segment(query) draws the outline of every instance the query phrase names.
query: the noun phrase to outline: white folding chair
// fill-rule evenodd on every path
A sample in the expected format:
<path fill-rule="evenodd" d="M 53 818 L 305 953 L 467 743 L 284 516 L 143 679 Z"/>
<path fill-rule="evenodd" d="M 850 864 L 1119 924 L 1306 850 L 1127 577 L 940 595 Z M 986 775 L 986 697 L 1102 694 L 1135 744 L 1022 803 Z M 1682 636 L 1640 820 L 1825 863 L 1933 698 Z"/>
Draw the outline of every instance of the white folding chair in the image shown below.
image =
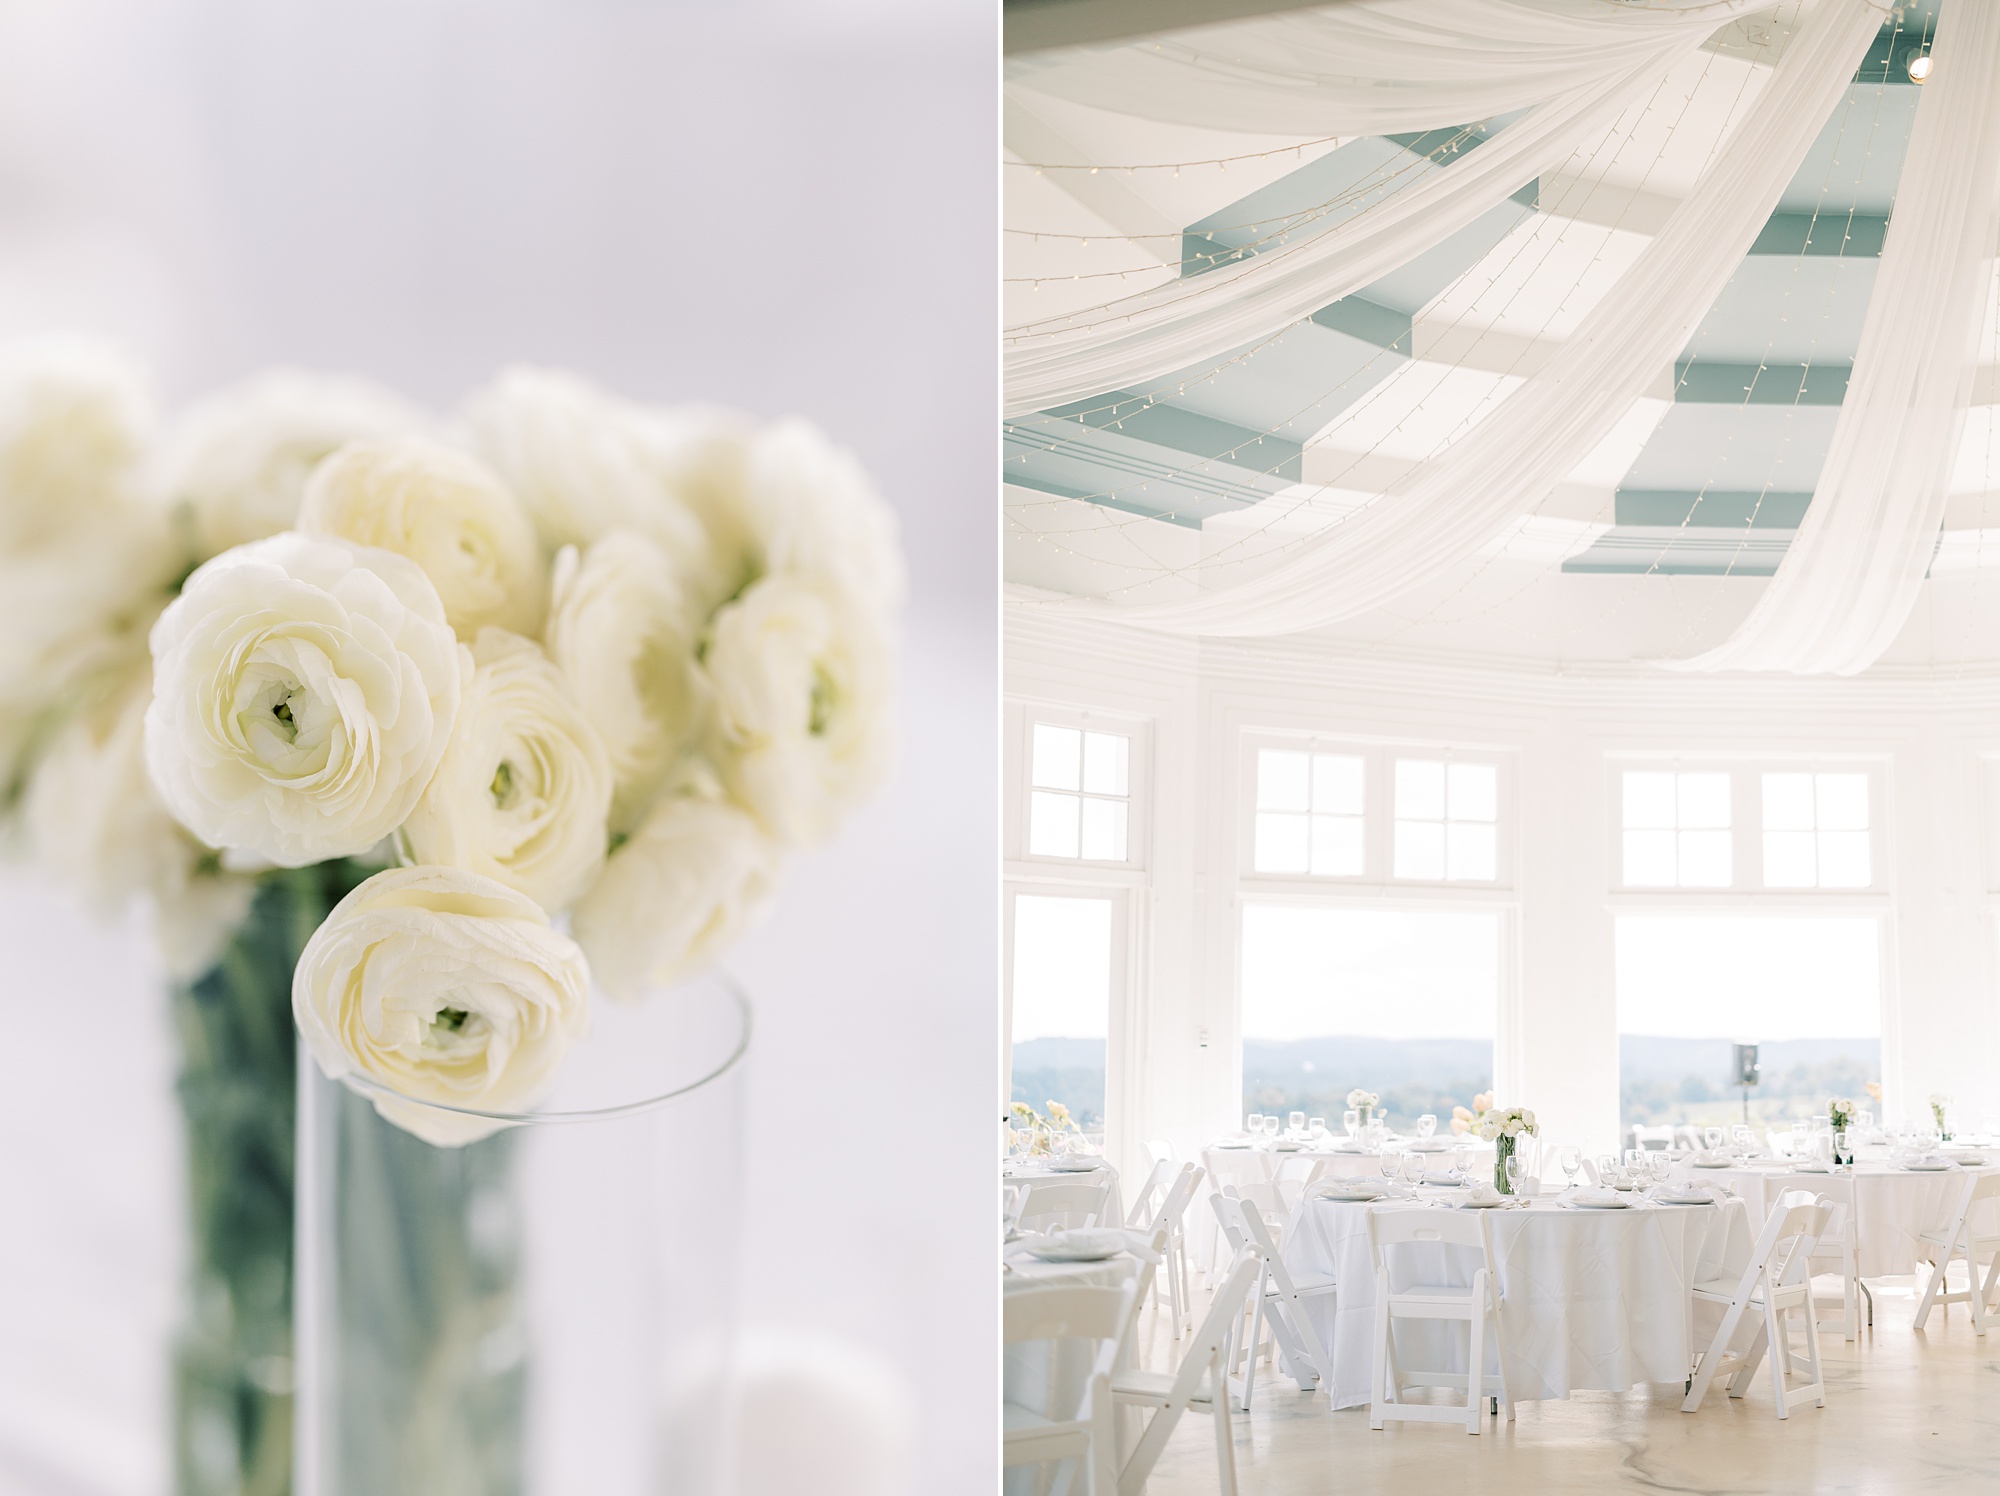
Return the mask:
<path fill-rule="evenodd" d="M 1806 1265 L 1806 1279 L 1819 1273 L 1840 1274 L 1840 1319 L 1820 1321 L 1820 1328 L 1839 1328 L 1841 1340 L 1854 1340 L 1862 1328 L 1862 1299 L 1868 1304 L 1868 1324 L 1874 1327 L 1874 1295 L 1862 1281 L 1858 1243 L 1854 1237 L 1854 1212 L 1839 1200 L 1834 1200 L 1834 1213 L 1826 1221 L 1826 1229 L 1812 1245 L 1812 1256 Z"/>
<path fill-rule="evenodd" d="M 1088 1181 L 1032 1180 L 1016 1222 L 1024 1230 L 1046 1230 L 1095 1226 L 1101 1223 L 1115 1225 L 1116 1221 L 1103 1222 L 1109 1203 L 1110 1179 L 1108 1174 Z"/>
<path fill-rule="evenodd" d="M 1369 1246 L 1376 1279 L 1370 1414 L 1370 1429 L 1382 1430 L 1388 1421 L 1462 1422 L 1468 1434 L 1480 1435 L 1487 1397 L 1503 1403 L 1509 1421 L 1516 1417 L 1507 1375 L 1507 1358 L 1499 1312 L 1501 1296 L 1491 1248 L 1490 1228 L 1484 1211 L 1368 1211 Z M 1396 1364 L 1392 1324 L 1398 1319 L 1461 1321 L 1468 1325 L 1467 1369 L 1464 1373 L 1404 1370 Z M 1419 1245 L 1454 1246 L 1478 1251 L 1481 1259 L 1469 1285 L 1420 1283 L 1394 1289 L 1388 1250 Z M 1417 1387 L 1463 1388 L 1467 1398 L 1463 1406 L 1404 1402 L 1403 1393 Z M 1485 1336 L 1490 1320 L 1499 1374 L 1485 1374 Z"/>
<path fill-rule="evenodd" d="M 1148 1224 L 1155 1233 L 1166 1233 L 1165 1276 L 1173 1322 L 1173 1338 L 1178 1339 L 1191 1327 L 1191 1306 L 1185 1246 L 1185 1212 L 1203 1173 L 1199 1166 L 1189 1163 L 1180 1166 L 1179 1172 L 1165 1191 L 1160 1204 Z"/>
<path fill-rule="evenodd" d="M 1173 1373 L 1137 1371 L 1115 1372 L 1111 1385 L 1116 1406 L 1155 1410 L 1119 1474 L 1119 1496 L 1140 1496 L 1160 1455 L 1181 1414 L 1191 1408 L 1208 1408 L 1214 1421 L 1221 1496 L 1235 1496 L 1236 1486 L 1228 1390 L 1227 1357 L 1231 1333 L 1260 1270 L 1254 1253 L 1239 1253 L 1217 1291 L 1178 1368 Z"/>
<path fill-rule="evenodd" d="M 1703 1353 L 1682 1406 L 1683 1412 L 1696 1412 L 1715 1378 L 1729 1372 L 1728 1396 L 1742 1398 L 1768 1350 L 1778 1418 L 1786 1419 L 1792 1404 L 1810 1397 L 1817 1408 L 1825 1405 L 1825 1385 L 1808 1266 L 1818 1235 L 1827 1228 L 1834 1207 L 1824 1198 L 1793 1191 L 1783 1195 L 1766 1222 L 1740 1279 L 1717 1278 L 1697 1283 L 1692 1290 L 1694 1298 L 1726 1307 L 1710 1347 Z M 1806 1353 L 1803 1366 L 1790 1348 L 1789 1318 L 1796 1311 L 1803 1318 Z M 1758 1317 L 1747 1348 L 1739 1354 L 1730 1350 L 1751 1314 Z M 1791 1385 L 1791 1377 L 1802 1372 L 1812 1379 L 1806 1385 Z"/>
<path fill-rule="evenodd" d="M 1209 1148 L 1203 1151 L 1202 1159 L 1207 1177 L 1214 1189 L 1238 1195 L 1247 1190 L 1261 1195 L 1274 1177 L 1273 1154 L 1257 1150 Z M 1229 1259 L 1219 1250 L 1224 1234 L 1217 1218 L 1212 1222 L 1206 1257 L 1205 1282 L 1213 1282 L 1226 1269 Z"/>
<path fill-rule="evenodd" d="M 1113 1496 L 1117 1489 L 1117 1448 L 1115 1406 L 1111 1383 L 1119 1352 L 1133 1317 L 1140 1286 L 1134 1281 L 1120 1287 L 1057 1285 L 1025 1289 L 1003 1296 L 1003 1333 L 1006 1346 L 1036 1341 L 1049 1342 L 1052 1362 L 1066 1341 L 1097 1342 L 1085 1384 L 1072 1414 L 1024 1405 L 1003 1391 L 1003 1466 L 1075 1459 L 1083 1473 L 1082 1496 Z M 1067 1493 L 1072 1483 L 1066 1471 L 1058 1488 Z"/>
<path fill-rule="evenodd" d="M 1155 1196 L 1163 1195 L 1174 1174 L 1173 1166 L 1165 1160 L 1156 1160 L 1141 1187 L 1128 1202 L 1125 1224 L 1129 1228 L 1138 1229 L 1150 1223 L 1159 1203 Z"/>
<path fill-rule="evenodd" d="M 1177 1160 L 1176 1150 L 1170 1141 L 1157 1139 L 1146 1141 L 1144 1145 L 1150 1158 L 1154 1161 L 1174 1164 Z"/>
<path fill-rule="evenodd" d="M 1983 1336 L 1995 1313 L 1991 1302 L 1996 1282 L 2000 1277 L 2000 1237 L 1978 1232 L 1973 1217 L 1977 1206 L 1984 1201 L 2000 1198 L 2000 1172 L 1976 1174 L 1966 1179 L 1962 1194 L 1943 1226 L 1918 1233 L 1919 1252 L 1932 1264 L 1930 1279 L 1915 1314 L 1914 1325 L 1920 1328 L 1926 1324 L 1933 1305 L 1965 1302 L 1969 1307 L 1977 1335 Z M 1953 1259 L 1965 1261 L 1968 1287 L 1963 1291 L 1946 1291 L 1946 1277 Z M 1983 1287 L 1980 1280 L 1978 1261 L 1983 1254 L 1990 1259 Z"/>
<path fill-rule="evenodd" d="M 1282 1367 L 1291 1374 L 1302 1392 L 1330 1383 L 1331 1364 L 1304 1309 L 1305 1300 L 1333 1295 L 1337 1286 L 1328 1277 L 1295 1278 L 1286 1266 L 1264 1220 L 1252 1203 L 1224 1193 L 1211 1196 L 1211 1203 L 1235 1252 L 1249 1251 L 1261 1262 L 1258 1284 L 1250 1299 L 1246 1371 L 1240 1382 L 1239 1411 L 1248 1412 L 1254 1385 L 1255 1369 L 1263 1330 L 1268 1327 Z M 1234 1390 L 1235 1346 L 1233 1342 L 1230 1368 Z"/>

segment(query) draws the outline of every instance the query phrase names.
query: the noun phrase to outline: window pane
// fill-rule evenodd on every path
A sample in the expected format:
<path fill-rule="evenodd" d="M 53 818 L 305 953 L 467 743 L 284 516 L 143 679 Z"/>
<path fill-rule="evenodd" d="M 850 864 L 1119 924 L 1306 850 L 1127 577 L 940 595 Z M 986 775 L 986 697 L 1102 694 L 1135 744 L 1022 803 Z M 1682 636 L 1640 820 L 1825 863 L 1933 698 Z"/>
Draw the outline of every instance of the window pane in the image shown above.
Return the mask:
<path fill-rule="evenodd" d="M 1358 757 L 1320 754 L 1313 758 L 1313 809 L 1321 813 L 1357 816 L 1363 814 L 1364 761 Z"/>
<path fill-rule="evenodd" d="M 1398 760 L 1395 772 L 1395 813 L 1398 818 L 1442 820 L 1445 814 L 1445 766 L 1441 761 Z"/>
<path fill-rule="evenodd" d="M 1379 1094 L 1391 1125 L 1406 1129 L 1424 1112 L 1443 1117 L 1489 1087 L 1500 975 L 1499 916 L 1490 913 L 1272 907 L 1252 903 L 1244 908 L 1242 931 L 1243 1109 L 1282 1113 L 1296 1108 L 1325 1118 L 1338 1131 L 1347 1092 L 1358 1085 Z"/>
<path fill-rule="evenodd" d="M 1395 827 L 1395 876 L 1399 878 L 1442 880 L 1445 875 L 1445 827 L 1440 822 L 1398 821 Z"/>
<path fill-rule="evenodd" d="M 1497 771 L 1493 765 L 1455 764 L 1449 767 L 1449 817 L 1454 820 L 1492 822 L 1497 820 Z"/>
<path fill-rule="evenodd" d="M 1309 809 L 1308 790 L 1308 753 L 1267 749 L 1259 751 L 1257 801 L 1258 809 L 1305 812 Z"/>
<path fill-rule="evenodd" d="M 1292 872 L 1303 873 L 1308 871 L 1308 816 L 1261 812 L 1256 819 L 1256 840 L 1255 865 L 1258 872 Z"/>
<path fill-rule="evenodd" d="M 1312 821 L 1311 872 L 1317 875 L 1358 876 L 1364 871 L 1362 821 L 1360 817 L 1314 815 Z"/>
<path fill-rule="evenodd" d="M 1727 774 L 1711 773 L 1677 774 L 1678 824 L 1681 828 L 1725 828 L 1731 825 L 1730 810 L 1730 779 Z"/>
<path fill-rule="evenodd" d="M 1088 792 L 1121 797 L 1129 793 L 1128 767 L 1129 739 L 1122 735 L 1096 732 L 1085 732 L 1083 748 L 1083 788 Z"/>
<path fill-rule="evenodd" d="M 1812 830 L 1814 823 L 1813 777 L 1806 774 L 1767 774 L 1762 775 L 1763 825 L 1767 831 Z"/>
<path fill-rule="evenodd" d="M 1496 828 L 1486 824 L 1454 822 L 1448 825 L 1448 879 L 1492 881 L 1496 876 Z"/>
<path fill-rule="evenodd" d="M 1038 787 L 1073 790 L 1080 788 L 1080 730 L 1036 723 L 1033 730 L 1032 784 Z"/>
<path fill-rule="evenodd" d="M 1031 794 L 1029 852 L 1038 856 L 1076 857 L 1078 853 L 1079 800 L 1073 796 L 1036 791 Z"/>
<path fill-rule="evenodd" d="M 1824 831 L 1819 834 L 1819 884 L 1826 888 L 1856 888 L 1868 886 L 1872 883 L 1868 832 L 1863 831 Z"/>
<path fill-rule="evenodd" d="M 1697 830 L 1678 832 L 1679 885 L 1685 887 L 1728 887 L 1731 882 L 1731 837 L 1728 831 Z"/>
<path fill-rule="evenodd" d="M 1672 828 L 1676 823 L 1674 776 L 1669 773 L 1627 771 L 1623 776 L 1623 825 L 1628 828 Z"/>
<path fill-rule="evenodd" d="M 1768 887 L 1798 888 L 1815 886 L 1818 880 L 1815 853 L 1815 835 L 1809 831 L 1767 831 L 1764 836 L 1764 884 Z"/>
<path fill-rule="evenodd" d="M 1856 831 L 1866 830 L 1869 824 L 1868 811 L 1867 774 L 1842 774 L 1816 775 L 1817 823 L 1821 830 Z"/>
<path fill-rule="evenodd" d="M 1082 802 L 1082 817 L 1081 856 L 1086 859 L 1123 862 L 1127 857 L 1127 805 L 1126 801 L 1086 797 Z"/>
<path fill-rule="evenodd" d="M 1623 882 L 1629 886 L 1648 887 L 1672 887 L 1676 880 L 1676 833 L 1670 830 L 1636 829 L 1624 832 Z"/>
<path fill-rule="evenodd" d="M 1087 1132 L 1103 1131 L 1105 1050 L 1109 1024 L 1112 904 L 1103 898 L 1021 896 L 1015 899 L 1012 1000 L 1013 1097 L 1042 1110 L 1051 1099 L 1063 1102 Z"/>

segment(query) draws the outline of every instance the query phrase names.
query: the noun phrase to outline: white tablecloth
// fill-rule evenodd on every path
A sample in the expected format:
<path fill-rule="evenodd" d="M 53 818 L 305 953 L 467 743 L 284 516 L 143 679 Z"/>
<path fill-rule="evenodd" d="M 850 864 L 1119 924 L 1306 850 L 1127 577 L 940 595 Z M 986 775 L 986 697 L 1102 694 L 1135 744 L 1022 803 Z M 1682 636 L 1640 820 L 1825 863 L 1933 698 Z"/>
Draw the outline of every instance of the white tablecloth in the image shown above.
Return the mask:
<path fill-rule="evenodd" d="M 1780 1163 L 1752 1164 L 1724 1169 L 1703 1169 L 1684 1163 L 1675 1167 L 1674 1176 L 1723 1186 L 1746 1202 L 1758 1230 L 1783 1193 L 1802 1190 L 1847 1205 L 1855 1228 L 1858 1270 L 1862 1278 L 1909 1275 L 1918 1271 L 1917 1233 L 1946 1224 L 1965 1186 L 1966 1171 L 1926 1172 L 1900 1170 L 1885 1163 L 1862 1161 L 1853 1171 L 1833 1174 L 1796 1173 Z"/>
<path fill-rule="evenodd" d="M 1057 1171 L 1034 1165 L 1010 1162 L 1002 1165 L 1002 1190 L 1038 1182 L 1096 1183 L 1108 1179 L 1109 1187 L 1106 1212 L 1098 1224 L 1107 1227 L 1122 1227 L 1124 1223 L 1124 1208 L 1118 1171 L 1107 1162 L 1100 1162 L 1096 1169 L 1088 1171 Z"/>
<path fill-rule="evenodd" d="M 1695 1350 L 1706 1347 L 1693 1328 L 1690 1289 L 1695 1281 L 1742 1270 L 1754 1242 L 1747 1210 L 1734 1199 L 1721 1206 L 1663 1206 L 1646 1203 L 1624 1210 L 1569 1209 L 1546 1197 L 1529 1207 L 1490 1211 L 1512 1391 L 1517 1400 L 1559 1398 L 1581 1389 L 1624 1391 L 1636 1385 L 1684 1382 Z M 1368 1403 L 1373 1354 L 1374 1281 L 1365 1225 L 1368 1210 L 1436 1210 L 1443 1206 L 1355 1204 L 1308 1198 L 1294 1217 L 1281 1255 L 1294 1275 L 1331 1275 L 1338 1291 L 1308 1301 L 1307 1313 L 1333 1362 L 1331 1396 L 1336 1409 Z M 1464 1371 L 1465 1333 L 1463 1326 L 1402 1321 L 1394 1329 L 1400 1364 L 1409 1369 Z M 1469 1284 L 1478 1262 L 1471 1250 L 1440 1245 L 1396 1248 L 1397 1280 Z"/>

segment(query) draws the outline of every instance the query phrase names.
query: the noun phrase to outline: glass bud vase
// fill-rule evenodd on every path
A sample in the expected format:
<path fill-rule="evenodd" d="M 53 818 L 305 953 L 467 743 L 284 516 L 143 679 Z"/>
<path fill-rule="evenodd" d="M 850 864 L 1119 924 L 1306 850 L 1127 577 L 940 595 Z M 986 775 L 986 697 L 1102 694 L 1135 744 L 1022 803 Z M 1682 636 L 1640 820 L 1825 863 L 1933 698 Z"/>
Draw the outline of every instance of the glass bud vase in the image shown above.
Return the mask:
<path fill-rule="evenodd" d="M 360 1081 L 330 1082 L 301 1049 L 298 1074 L 296 1496 L 710 1496 L 720 1478 L 726 1379 L 734 1313 L 748 1004 L 728 979 L 712 975 L 654 995 L 635 1008 L 594 1001 L 591 1034 L 569 1051 L 548 1101 L 526 1114 L 479 1113 L 429 1105 Z M 458 1147 L 437 1146 L 386 1119 L 378 1108 L 485 1134 Z"/>
<path fill-rule="evenodd" d="M 1513 1192 L 1512 1185 L 1507 1176 L 1506 1164 L 1515 1153 L 1517 1137 L 1503 1134 L 1495 1138 L 1494 1188 L 1501 1194 L 1510 1196 Z"/>

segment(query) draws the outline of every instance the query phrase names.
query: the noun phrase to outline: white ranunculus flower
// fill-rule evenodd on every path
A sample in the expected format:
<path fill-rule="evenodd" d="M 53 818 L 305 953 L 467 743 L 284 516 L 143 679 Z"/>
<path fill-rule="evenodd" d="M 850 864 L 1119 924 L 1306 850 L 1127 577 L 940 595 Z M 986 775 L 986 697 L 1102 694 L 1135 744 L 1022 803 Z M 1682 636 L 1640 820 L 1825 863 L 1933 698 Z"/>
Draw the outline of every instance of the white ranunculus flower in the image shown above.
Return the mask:
<path fill-rule="evenodd" d="M 744 501 L 756 538 L 761 572 L 795 577 L 835 597 L 844 605 L 886 620 L 900 609 L 905 588 L 894 517 L 853 455 L 838 447 L 808 421 L 790 418 L 760 430 L 750 453 Z"/>
<path fill-rule="evenodd" d="M 518 1113 L 541 1099 L 569 1045 L 587 1031 L 589 974 L 583 955 L 532 899 L 493 880 L 461 869 L 421 866 L 388 869 L 368 879 L 336 905 L 302 952 L 293 979 L 293 1010 L 300 1033 L 324 1073 L 335 1079 L 357 1079 L 382 1116 L 438 1146 L 457 1146 L 490 1134 L 504 1124 L 435 1107 Z"/>
<path fill-rule="evenodd" d="M 685 570 L 700 569 L 704 540 L 700 522 L 668 489 L 662 464 L 672 459 L 691 467 L 693 446 L 660 426 L 653 412 L 601 390 L 575 374 L 514 365 L 467 400 L 460 414 L 466 440 L 525 502 L 545 547 L 587 546 L 613 528 L 643 529 Z"/>
<path fill-rule="evenodd" d="M 155 696 L 146 721 L 146 756 L 153 782 L 171 811 L 202 841 L 290 867 L 363 852 L 399 827 L 421 796 L 447 745 L 459 705 L 463 651 L 446 622 L 435 589 L 416 564 L 393 553 L 287 532 L 225 553 L 198 569 L 152 630 Z"/>
<path fill-rule="evenodd" d="M 21 557 L 72 535 L 108 541 L 107 528 L 129 520 L 136 507 L 134 479 L 154 433 L 154 414 L 142 376 L 131 364 L 109 351 L 81 341 L 51 341 L 18 345 L 0 355 L 0 556 Z"/>
<path fill-rule="evenodd" d="M 394 392 L 359 379 L 275 368 L 197 403 L 174 425 L 157 463 L 153 483 L 166 504 L 184 514 L 194 561 L 205 560 L 235 546 L 294 528 L 305 483 L 320 461 L 351 440 L 416 432 L 428 424 L 424 412 Z"/>
<path fill-rule="evenodd" d="M 794 843 L 816 841 L 831 833 L 842 816 L 878 785 L 894 754 L 893 656 L 888 640 L 875 620 L 787 576 L 771 574 L 717 612 L 703 661 L 714 695 L 723 782 L 778 838 Z"/>
<path fill-rule="evenodd" d="M 71 715 L 49 743 L 27 788 L 24 821 L 37 861 L 101 917 L 116 917 L 137 897 L 149 897 L 171 975 L 190 978 L 209 967 L 247 913 L 255 890 L 252 881 L 223 873 L 212 853 L 193 839 L 164 809 L 148 780 L 144 756 L 144 716 L 151 699 L 150 671 L 143 663 L 103 699 Z"/>
<path fill-rule="evenodd" d="M 592 883 L 604 861 L 613 780 L 602 741 L 574 703 L 564 677 L 533 642 L 491 627 L 481 632 L 473 647 L 475 669 L 466 684 L 451 742 L 426 792 L 402 828 L 403 839 L 414 862 L 457 866 L 507 883 L 553 911 L 567 906 Z"/>
<path fill-rule="evenodd" d="M 540 634 L 546 603 L 546 571 L 534 528 L 520 501 L 487 469 L 468 455 L 423 438 L 405 437 L 353 441 L 321 463 L 309 481 L 299 508 L 297 529 L 398 552 L 421 566 L 437 588 L 447 618 L 462 639 L 471 640 L 487 625 L 530 636 Z"/>
<path fill-rule="evenodd" d="M 643 825 L 612 854 L 601 877 L 574 909 L 572 928 L 602 989 L 619 1000 L 634 1001 L 650 986 L 669 984 L 709 965 L 762 914 L 782 875 L 782 852 L 751 818 L 733 806 L 692 797 L 672 797 L 657 804 Z"/>
<path fill-rule="evenodd" d="M 600 537 L 584 554 L 567 547 L 557 559 L 546 637 L 549 653 L 564 674 L 581 709 L 606 745 L 617 789 L 612 826 L 622 832 L 636 824 L 707 722 L 706 693 L 697 656 L 696 622 L 666 556 L 652 540 L 635 530 L 613 530 Z"/>

